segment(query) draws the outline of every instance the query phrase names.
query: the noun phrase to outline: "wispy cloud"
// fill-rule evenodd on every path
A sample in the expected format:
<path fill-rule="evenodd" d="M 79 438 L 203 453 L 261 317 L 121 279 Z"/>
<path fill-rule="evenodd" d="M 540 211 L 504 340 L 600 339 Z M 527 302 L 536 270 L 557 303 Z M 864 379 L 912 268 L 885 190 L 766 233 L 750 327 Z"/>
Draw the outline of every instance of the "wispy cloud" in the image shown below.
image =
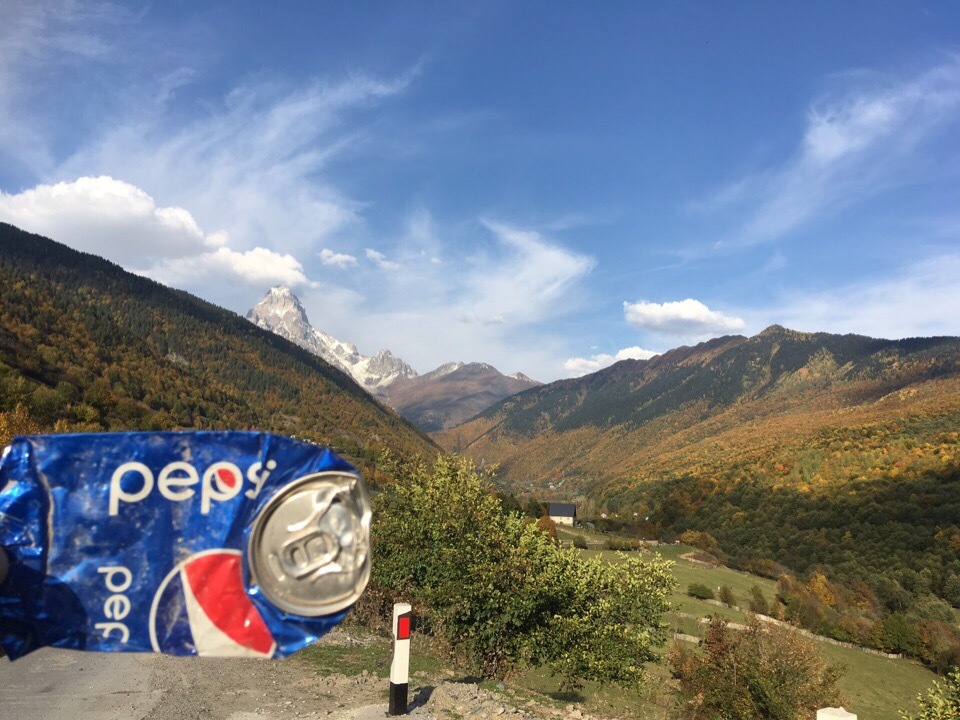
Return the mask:
<path fill-rule="evenodd" d="M 774 306 L 757 314 L 755 325 L 760 326 L 775 322 L 797 330 L 863 334 L 875 337 L 894 338 L 940 335 L 957 335 L 960 331 L 960 319 L 956 316 L 960 304 L 960 252 L 946 252 L 913 263 L 885 276 L 857 282 L 824 292 L 810 293 L 797 292 L 783 298 Z"/>
<path fill-rule="evenodd" d="M 380 101 L 403 91 L 412 79 L 410 72 L 386 81 L 356 74 L 338 82 L 316 81 L 305 87 L 284 90 L 276 84 L 257 82 L 238 86 L 223 98 L 222 105 L 185 127 L 168 118 L 133 118 L 78 151 L 58 168 L 55 175 L 69 179 L 91 169 L 126 179 L 171 203 L 189 206 L 202 223 L 222 225 L 239 244 L 283 244 L 285 248 L 307 249 L 318 240 L 356 224 L 361 204 L 344 196 L 330 181 L 330 163 L 363 147 L 366 141 L 361 122 L 345 124 L 346 116 L 356 117 Z"/>
<path fill-rule="evenodd" d="M 479 309 L 485 317 L 507 318 L 512 324 L 524 324 L 555 316 L 568 310 L 574 299 L 566 293 L 593 269 L 595 261 L 592 257 L 573 252 L 549 240 L 540 233 L 516 228 L 503 223 L 487 220 L 483 224 L 499 241 L 499 251 L 492 260 L 481 257 L 474 258 L 474 267 L 465 280 L 467 289 L 465 310 Z"/>
<path fill-rule="evenodd" d="M 373 352 L 389 337 L 391 349 L 419 369 L 430 370 L 439 364 L 438 358 L 489 362 L 507 373 L 517 370 L 553 378 L 563 374 L 562 358 L 569 356 L 564 338 L 530 329 L 577 309 L 585 278 L 594 264 L 593 258 L 568 250 L 555 238 L 498 221 L 445 226 L 436 222 L 425 208 L 418 208 L 409 218 L 406 234 L 390 252 L 400 267 L 364 279 L 360 268 L 363 295 L 346 295 L 347 287 L 332 288 L 328 285 L 306 293 L 303 299 L 312 320 L 334 335 L 348 338 L 364 352 Z M 468 256 L 453 248 L 470 246 L 474 249 Z"/>
<path fill-rule="evenodd" d="M 54 130 L 54 123 L 43 113 L 33 112 L 37 105 L 47 108 L 59 98 L 60 93 L 50 91 L 54 78 L 61 77 L 79 63 L 103 63 L 112 57 L 111 44 L 105 39 L 107 31 L 129 21 L 131 13 L 123 8 L 109 3 L 83 3 L 76 0 L 55 0 L 41 3 L 8 3 L 4 5 L 0 25 L 0 158 L 35 171 L 47 171 L 55 162 L 48 135 Z"/>
<path fill-rule="evenodd" d="M 325 266 L 334 266 L 343 269 L 357 265 L 357 257 L 348 254 L 336 252 L 328 248 L 323 248 L 318 255 Z"/>
<path fill-rule="evenodd" d="M 952 57 L 945 62 L 912 78 L 893 80 L 863 73 L 853 76 L 857 84 L 816 103 L 807 113 L 805 131 L 793 156 L 781 166 L 740 179 L 723 188 L 713 196 L 692 204 L 690 208 L 706 213 L 729 213 L 736 221 L 736 228 L 722 237 L 721 246 L 740 247 L 777 240 L 814 219 L 832 213 L 852 203 L 860 202 L 891 188 L 916 182 L 917 174 L 913 165 L 920 161 L 919 153 L 960 119 L 960 58 Z"/>

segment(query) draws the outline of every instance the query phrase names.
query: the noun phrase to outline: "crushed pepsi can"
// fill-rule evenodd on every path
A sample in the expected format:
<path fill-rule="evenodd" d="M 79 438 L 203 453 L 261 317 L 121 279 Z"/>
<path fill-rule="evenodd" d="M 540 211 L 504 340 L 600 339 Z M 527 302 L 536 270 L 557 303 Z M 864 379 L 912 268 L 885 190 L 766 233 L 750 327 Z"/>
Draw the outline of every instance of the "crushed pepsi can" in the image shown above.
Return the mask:
<path fill-rule="evenodd" d="M 276 435 L 254 432 L 135 432 L 16 437 L 0 459 L 0 543 L 11 561 L 7 578 L 0 585 L 0 644 L 12 660 L 44 646 L 101 651 L 152 651 L 180 655 L 284 657 L 315 641 L 340 621 L 362 593 L 370 577 L 370 500 L 359 472 L 328 449 Z"/>

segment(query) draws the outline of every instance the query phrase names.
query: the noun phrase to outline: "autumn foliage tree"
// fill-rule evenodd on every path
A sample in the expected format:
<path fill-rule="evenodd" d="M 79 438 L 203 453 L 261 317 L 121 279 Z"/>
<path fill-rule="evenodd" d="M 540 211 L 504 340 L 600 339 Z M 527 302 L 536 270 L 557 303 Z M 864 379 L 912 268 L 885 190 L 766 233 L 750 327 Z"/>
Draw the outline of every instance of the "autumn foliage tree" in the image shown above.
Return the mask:
<path fill-rule="evenodd" d="M 0 412 L 0 448 L 7 446 L 14 436 L 40 433 L 40 425 L 31 418 L 29 411 L 22 405 L 18 404 L 14 409 L 7 412 Z"/>
<path fill-rule="evenodd" d="M 806 720 L 813 717 L 818 708 L 841 703 L 838 685 L 843 670 L 824 661 L 812 641 L 792 631 L 776 626 L 767 626 L 752 617 L 745 631 L 733 632 L 720 617 L 716 617 L 710 622 L 702 649 L 698 651 L 676 645 L 667 656 L 674 676 L 680 681 L 681 715 L 690 720 Z"/>

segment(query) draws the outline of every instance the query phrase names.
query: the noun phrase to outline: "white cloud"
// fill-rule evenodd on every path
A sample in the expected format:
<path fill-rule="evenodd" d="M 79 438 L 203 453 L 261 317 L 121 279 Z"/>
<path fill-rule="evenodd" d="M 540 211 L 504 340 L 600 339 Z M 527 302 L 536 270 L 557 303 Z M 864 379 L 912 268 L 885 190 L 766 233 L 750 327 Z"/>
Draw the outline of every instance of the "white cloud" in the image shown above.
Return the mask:
<path fill-rule="evenodd" d="M 147 268 L 156 260 L 189 256 L 224 245 L 224 236 L 217 234 L 206 236 L 190 212 L 180 207 L 158 206 L 152 197 L 134 185 L 109 177 L 81 177 L 75 181 L 38 186 L 17 194 L 0 193 L 0 218 L 23 229 L 44 235 L 75 248 L 106 257 L 128 268 Z"/>
<path fill-rule="evenodd" d="M 400 264 L 396 262 L 387 259 L 385 255 L 373 249 L 367 248 L 365 251 L 366 257 L 380 269 L 388 271 L 395 271 L 400 269 Z"/>
<path fill-rule="evenodd" d="M 776 240 L 815 219 L 898 186 L 909 185 L 917 180 L 916 166 L 925 162 L 921 153 L 960 119 L 960 58 L 955 58 L 906 80 L 892 80 L 862 73 L 856 76 L 858 85 L 832 95 L 808 110 L 805 131 L 793 156 L 781 165 L 731 183 L 710 198 L 689 204 L 689 208 L 707 213 L 732 212 L 738 219 L 735 227 L 718 245 L 738 247 Z M 945 161 L 940 152 L 933 161 Z"/>
<path fill-rule="evenodd" d="M 633 346 L 621 350 L 616 354 L 615 359 L 618 361 L 626 359 L 647 360 L 657 355 L 658 353 L 654 351 L 644 349 L 637 346 Z"/>
<path fill-rule="evenodd" d="M 704 335 L 742 331 L 745 327 L 745 323 L 741 318 L 727 315 L 718 311 L 711 310 L 701 302 L 689 298 L 682 301 L 655 303 L 642 301 L 634 303 L 624 302 L 624 312 L 626 320 L 637 329 L 665 335 L 699 337 Z"/>
<path fill-rule="evenodd" d="M 357 261 L 356 257 L 348 254 L 334 252 L 328 248 L 324 248 L 320 251 L 319 256 L 323 264 L 329 266 L 334 266 L 343 269 L 357 265 Z"/>
<path fill-rule="evenodd" d="M 281 285 L 296 287 L 312 284 L 304 274 L 302 265 L 293 256 L 258 247 L 247 251 L 235 251 L 223 246 L 214 251 L 203 253 L 194 257 L 168 260 L 141 272 L 145 275 L 165 284 L 177 287 L 201 285 L 208 283 L 224 284 L 230 277 L 257 288 Z"/>
<path fill-rule="evenodd" d="M 627 359 L 646 360 L 656 356 L 657 352 L 635 346 L 619 350 L 616 355 L 602 354 L 594 355 L 588 358 L 571 358 L 563 362 L 564 369 L 568 371 L 570 377 L 578 377 L 595 372 L 616 362 Z"/>
<path fill-rule="evenodd" d="M 206 234 L 189 211 L 175 206 L 158 206 L 151 196 L 130 183 L 103 176 L 80 178 L 74 182 L 40 186 L 17 194 L 0 193 L 0 219 L 26 230 L 49 237 L 76 249 L 109 259 L 126 268 L 178 287 L 229 286 L 237 281 L 258 287 L 277 283 L 298 286 L 308 283 L 300 263 L 290 255 L 278 253 L 261 247 L 240 251 L 228 247 L 230 237 L 222 231 Z"/>

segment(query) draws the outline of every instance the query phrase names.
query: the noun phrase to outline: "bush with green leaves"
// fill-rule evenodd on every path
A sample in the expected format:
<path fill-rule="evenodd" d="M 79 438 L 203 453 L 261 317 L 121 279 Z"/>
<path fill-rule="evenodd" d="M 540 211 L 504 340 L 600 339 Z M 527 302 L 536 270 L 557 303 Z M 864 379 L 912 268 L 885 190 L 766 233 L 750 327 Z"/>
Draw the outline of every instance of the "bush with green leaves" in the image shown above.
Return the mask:
<path fill-rule="evenodd" d="M 918 695 L 917 701 L 920 709 L 920 713 L 913 715 L 900 710 L 901 717 L 905 720 L 957 720 L 960 716 L 960 667 L 954 667 L 947 676 L 945 682 L 934 681 L 933 685 L 926 696 Z"/>
<path fill-rule="evenodd" d="M 693 583 L 688 586 L 687 593 L 689 596 L 703 600 L 713 600 L 715 597 L 713 590 L 704 584 L 702 583 Z"/>
<path fill-rule="evenodd" d="M 574 548 L 580 549 L 588 549 L 588 544 L 585 538 L 580 535 L 576 535 L 572 542 Z"/>
<path fill-rule="evenodd" d="M 576 688 L 585 680 L 614 683 L 635 689 L 643 683 L 645 662 L 657 661 L 656 649 L 665 643 L 667 631 L 661 616 L 670 608 L 666 597 L 674 585 L 670 563 L 660 560 L 644 563 L 632 558 L 614 566 L 595 558 L 585 561 L 577 550 L 560 547 L 531 523 L 502 513 L 488 481 L 464 458 L 440 456 L 432 466 L 416 460 L 397 464 L 392 474 L 397 480 L 375 499 L 372 596 L 412 602 L 434 633 L 445 638 L 473 671 L 489 677 L 501 677 L 512 668 L 545 666 L 564 679 L 565 687 Z"/>
<path fill-rule="evenodd" d="M 732 588 L 727 585 L 724 585 L 720 587 L 718 599 L 729 607 L 735 607 L 737 604 L 737 600 Z"/>
<path fill-rule="evenodd" d="M 749 607 L 750 611 L 757 614 L 768 615 L 770 611 L 769 604 L 764 595 L 761 589 L 758 585 L 754 584 L 751 588 L 750 592 Z"/>

